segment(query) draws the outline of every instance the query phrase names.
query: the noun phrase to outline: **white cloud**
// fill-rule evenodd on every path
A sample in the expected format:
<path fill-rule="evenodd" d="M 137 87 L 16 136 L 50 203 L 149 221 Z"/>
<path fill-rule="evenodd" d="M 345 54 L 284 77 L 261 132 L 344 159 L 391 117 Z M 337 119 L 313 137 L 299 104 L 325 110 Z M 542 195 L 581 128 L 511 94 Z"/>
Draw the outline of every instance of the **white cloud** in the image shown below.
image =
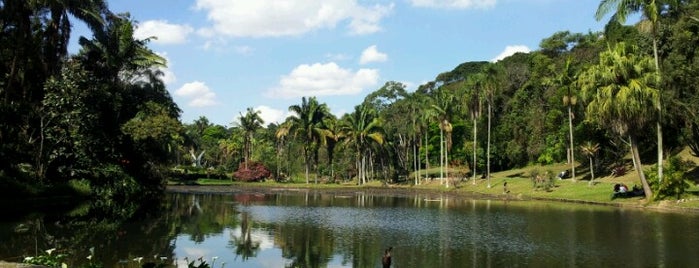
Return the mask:
<path fill-rule="evenodd" d="M 194 31 L 192 27 L 185 25 L 171 24 L 164 20 L 150 20 L 137 24 L 134 34 L 134 37 L 138 39 L 144 39 L 152 37 L 157 37 L 152 42 L 159 44 L 178 44 L 185 43 L 189 34 L 190 34 Z"/>
<path fill-rule="evenodd" d="M 213 106 L 219 103 L 215 100 L 217 95 L 204 83 L 199 81 L 195 81 L 193 82 L 184 84 L 182 87 L 175 91 L 175 95 L 189 99 L 188 106 L 193 107 L 204 107 Z"/>
<path fill-rule="evenodd" d="M 411 0 L 412 5 L 418 7 L 438 8 L 451 9 L 458 9 L 481 8 L 487 8 L 495 6 L 497 0 Z"/>
<path fill-rule="evenodd" d="M 372 45 L 364 50 L 361 55 L 360 62 L 360 64 L 365 64 L 373 62 L 385 62 L 388 58 L 387 54 L 378 51 L 376 47 L 376 45 Z"/>
<path fill-rule="evenodd" d="M 528 53 L 531 51 L 527 46 L 521 45 L 515 45 L 511 46 L 507 46 L 501 53 L 491 60 L 491 62 L 496 62 L 512 55 L 519 52 Z"/>
<path fill-rule="evenodd" d="M 364 88 L 376 85 L 379 79 L 379 72 L 375 69 L 361 69 L 355 72 L 351 70 L 341 68 L 334 62 L 324 64 L 318 63 L 310 65 L 305 64 L 297 66 L 287 75 L 282 76 L 279 82 L 279 86 L 268 91 L 267 95 L 271 97 L 278 97 L 289 98 L 305 96 L 355 95 L 361 92 Z"/>
<path fill-rule="evenodd" d="M 209 20 L 214 24 L 211 28 L 205 28 L 199 31 L 202 35 L 210 35 L 214 32 L 228 36 L 243 37 L 266 37 L 300 35 L 310 31 L 321 29 L 334 29 L 339 22 L 349 21 L 347 26 L 350 33 L 355 34 L 369 34 L 381 30 L 379 23 L 381 19 L 389 14 L 393 8 L 393 4 L 387 5 L 362 6 L 354 0 L 298 1 L 269 0 L 261 1 L 236 0 L 196 0 L 195 9 L 205 11 Z"/>
<path fill-rule="evenodd" d="M 158 70 L 162 72 L 164 76 L 160 76 L 165 85 L 171 85 L 176 82 L 176 77 L 173 71 L 170 69 L 173 65 L 172 61 L 168 58 L 168 56 L 166 52 L 159 52 L 155 53 L 162 57 L 166 60 L 167 67 L 158 67 Z"/>
<path fill-rule="evenodd" d="M 261 105 L 262 106 L 255 107 L 254 110 L 260 112 L 260 116 L 263 120 L 265 125 L 269 124 L 270 123 L 276 123 L 278 124 L 284 121 L 290 114 L 288 111 L 280 110 L 275 109 L 267 106 Z"/>

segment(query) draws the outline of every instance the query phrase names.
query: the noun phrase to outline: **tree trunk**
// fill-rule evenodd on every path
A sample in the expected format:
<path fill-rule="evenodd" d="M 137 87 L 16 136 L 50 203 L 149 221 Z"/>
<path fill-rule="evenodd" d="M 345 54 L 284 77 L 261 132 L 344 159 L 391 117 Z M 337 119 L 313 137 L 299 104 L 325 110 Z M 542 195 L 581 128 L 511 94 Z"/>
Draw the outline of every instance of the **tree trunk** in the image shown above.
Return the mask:
<path fill-rule="evenodd" d="M 472 166 L 473 164 L 473 168 L 472 172 L 473 176 L 472 184 L 475 185 L 476 183 L 477 160 L 477 120 L 475 117 L 473 120 L 473 161 Z"/>
<path fill-rule="evenodd" d="M 428 141 L 428 135 L 426 130 L 425 139 L 425 147 L 424 145 L 425 151 L 425 157 L 426 169 L 427 171 L 430 167 L 429 163 L 429 159 L 428 146 L 429 148 Z"/>
<path fill-rule="evenodd" d="M 662 96 L 660 88 L 658 90 L 658 99 L 656 108 L 658 113 L 658 117 L 656 125 L 657 129 L 657 148 L 658 164 L 657 162 L 658 170 L 658 178 L 659 182 L 662 182 L 663 176 L 663 159 L 664 161 L 663 152 L 663 144 L 662 123 L 661 125 L 662 117 Z M 654 33 L 653 39 L 653 43 L 654 61 L 656 69 L 657 75 L 660 76 L 659 61 L 657 43 L 657 39 Z"/>
<path fill-rule="evenodd" d="M 487 144 L 487 160 L 486 158 L 487 166 L 486 176 L 487 178 L 487 187 L 491 189 L 490 178 L 490 151 L 491 131 L 491 125 L 492 109 L 492 105 L 489 101 L 488 106 L 488 123 Z"/>
<path fill-rule="evenodd" d="M 440 185 L 443 184 L 444 174 L 443 168 L 444 166 L 444 146 L 443 131 L 440 125 Z"/>
<path fill-rule="evenodd" d="M 593 185 L 594 184 L 593 180 L 594 182 L 594 172 L 593 159 L 590 155 L 589 159 L 590 163 L 590 170 L 591 178 L 589 184 L 589 185 Z"/>
<path fill-rule="evenodd" d="M 449 168 L 448 161 L 448 152 L 449 148 L 448 143 L 446 147 L 445 145 L 444 155 L 445 153 L 445 178 L 446 188 L 449 188 L 449 175 L 448 166 Z M 446 144 L 446 141 L 445 142 Z"/>
<path fill-rule="evenodd" d="M 569 101 L 568 109 L 569 129 L 570 147 L 570 151 L 571 163 L 570 161 L 572 172 L 572 182 L 576 182 L 575 162 L 574 143 L 572 118 L 572 114 L 570 102 Z"/>
<path fill-rule="evenodd" d="M 637 163 L 636 170 L 640 178 L 645 194 L 646 198 L 646 202 L 652 201 L 653 197 L 652 191 L 647 180 L 643 171 L 637 144 L 635 137 L 632 134 L 630 138 L 631 140 L 631 152 L 635 162 Z"/>

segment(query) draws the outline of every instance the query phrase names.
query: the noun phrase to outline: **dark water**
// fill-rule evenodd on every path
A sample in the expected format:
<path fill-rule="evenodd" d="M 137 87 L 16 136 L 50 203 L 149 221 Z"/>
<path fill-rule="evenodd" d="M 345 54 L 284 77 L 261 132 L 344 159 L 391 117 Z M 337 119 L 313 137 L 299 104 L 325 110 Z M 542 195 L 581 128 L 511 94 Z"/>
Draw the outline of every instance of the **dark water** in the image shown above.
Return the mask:
<path fill-rule="evenodd" d="M 232 194 L 169 194 L 156 211 L 123 223 L 85 217 L 78 210 L 58 215 L 38 214 L 0 221 L 0 259 L 15 261 L 50 248 L 69 254 L 68 267 L 78 267 L 88 262 L 89 248 L 94 247 L 94 260 L 108 267 L 138 267 L 147 262 L 178 264 L 184 268 L 185 256 L 189 262 L 199 258 L 216 267 L 380 267 L 383 250 L 392 246 L 393 267 L 696 267 L 699 262 L 699 216 L 573 204 L 519 201 L 468 200 L 416 195 L 387 196 L 362 193 L 326 193 L 280 191 L 276 192 L 244 192 Z M 133 259 L 143 257 L 141 264 Z"/>

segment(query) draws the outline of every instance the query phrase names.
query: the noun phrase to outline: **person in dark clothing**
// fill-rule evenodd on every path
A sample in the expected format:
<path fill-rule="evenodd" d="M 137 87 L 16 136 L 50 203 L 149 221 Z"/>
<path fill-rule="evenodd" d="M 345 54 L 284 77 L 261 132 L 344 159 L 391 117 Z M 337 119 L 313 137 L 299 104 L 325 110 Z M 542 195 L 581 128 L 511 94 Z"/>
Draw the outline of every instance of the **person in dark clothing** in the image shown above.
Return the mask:
<path fill-rule="evenodd" d="M 390 247 L 386 249 L 384 254 L 382 257 L 382 264 L 384 268 L 390 268 L 391 264 L 391 255 L 392 247 Z"/>

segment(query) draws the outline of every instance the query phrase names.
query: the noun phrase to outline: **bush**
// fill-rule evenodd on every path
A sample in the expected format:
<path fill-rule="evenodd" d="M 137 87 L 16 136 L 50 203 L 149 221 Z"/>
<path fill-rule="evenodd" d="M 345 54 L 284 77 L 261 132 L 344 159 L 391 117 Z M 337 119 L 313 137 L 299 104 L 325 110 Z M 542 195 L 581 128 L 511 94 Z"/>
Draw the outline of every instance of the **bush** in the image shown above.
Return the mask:
<path fill-rule="evenodd" d="M 552 172 L 548 171 L 542 174 L 538 171 L 540 170 L 534 169 L 536 170 L 532 170 L 530 174 L 534 190 L 538 190 L 542 189 L 546 191 L 550 191 L 553 187 L 555 182 L 554 177 Z"/>
<path fill-rule="evenodd" d="M 263 164 L 259 162 L 248 162 L 246 170 L 245 164 L 240 164 L 238 170 L 233 173 L 233 177 L 241 181 L 250 182 L 261 181 L 270 177 L 271 173 L 269 169 Z"/>
<path fill-rule="evenodd" d="M 694 165 L 692 162 L 684 161 L 674 155 L 667 160 L 663 170 L 663 181 L 659 182 L 657 174 L 657 164 L 646 171 L 647 179 L 654 194 L 654 199 L 662 199 L 675 196 L 678 201 L 688 188 L 691 187 L 691 181 L 686 174 Z"/>

